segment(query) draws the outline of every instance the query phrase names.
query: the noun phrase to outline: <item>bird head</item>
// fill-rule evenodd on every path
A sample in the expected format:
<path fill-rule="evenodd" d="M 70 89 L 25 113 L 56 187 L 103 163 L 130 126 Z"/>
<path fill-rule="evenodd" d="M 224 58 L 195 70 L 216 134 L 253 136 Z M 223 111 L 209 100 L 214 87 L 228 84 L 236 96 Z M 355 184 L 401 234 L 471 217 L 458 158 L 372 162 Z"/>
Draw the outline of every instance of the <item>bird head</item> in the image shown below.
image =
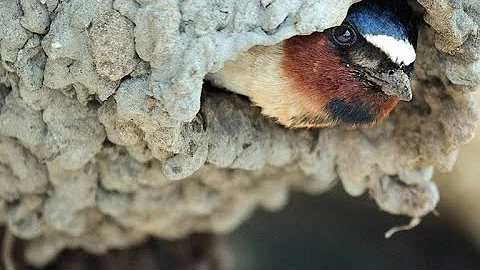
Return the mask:
<path fill-rule="evenodd" d="M 288 127 L 323 127 L 341 125 L 349 128 L 370 127 L 388 115 L 400 101 L 408 101 L 412 99 L 412 92 L 409 79 L 413 72 L 413 64 L 415 57 L 416 29 L 411 22 L 398 15 L 403 9 L 384 4 L 379 1 L 371 2 L 363 1 L 352 6 L 342 24 L 310 35 L 292 37 L 275 46 L 265 47 L 258 46 L 241 56 L 237 61 L 226 64 L 225 70 L 212 78 L 219 84 L 233 91 L 249 96 L 262 110 L 264 114 L 276 118 L 278 122 Z"/>

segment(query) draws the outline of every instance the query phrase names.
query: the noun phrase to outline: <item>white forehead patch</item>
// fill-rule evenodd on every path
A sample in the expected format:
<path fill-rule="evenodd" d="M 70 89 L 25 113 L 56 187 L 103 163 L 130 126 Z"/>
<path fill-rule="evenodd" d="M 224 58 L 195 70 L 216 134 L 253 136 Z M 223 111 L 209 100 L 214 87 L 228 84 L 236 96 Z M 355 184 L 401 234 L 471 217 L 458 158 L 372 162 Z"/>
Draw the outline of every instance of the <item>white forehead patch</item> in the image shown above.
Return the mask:
<path fill-rule="evenodd" d="M 391 36 L 383 35 L 376 35 L 366 34 L 365 39 L 370 43 L 377 47 L 381 50 L 395 63 L 401 65 L 409 65 L 415 61 L 416 57 L 415 50 L 413 46 L 409 41 L 405 40 L 398 40 Z"/>

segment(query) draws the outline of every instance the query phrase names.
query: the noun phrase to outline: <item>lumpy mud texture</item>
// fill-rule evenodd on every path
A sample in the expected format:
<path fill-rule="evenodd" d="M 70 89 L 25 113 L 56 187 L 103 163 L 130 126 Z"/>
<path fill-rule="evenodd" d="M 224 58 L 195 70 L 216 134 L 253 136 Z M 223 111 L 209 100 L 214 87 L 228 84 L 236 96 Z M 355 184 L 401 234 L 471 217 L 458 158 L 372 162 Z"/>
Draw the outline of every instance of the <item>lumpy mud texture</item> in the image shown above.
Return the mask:
<path fill-rule="evenodd" d="M 0 2 L 0 222 L 6 224 L 12 234 L 27 241 L 26 258 L 31 264 L 44 265 L 65 248 L 79 247 L 94 253 L 102 253 L 109 249 L 130 246 L 143 240 L 149 235 L 170 239 L 196 232 L 228 233 L 238 226 L 259 206 L 271 210 L 278 210 L 287 203 L 290 190 L 295 189 L 311 193 L 325 192 L 338 179 L 349 194 L 357 196 L 367 191 L 383 211 L 420 218 L 434 209 L 439 199 L 436 186 L 431 180 L 434 168 L 444 171 L 450 170 L 455 162 L 458 147 L 472 138 L 479 110 L 470 95 L 480 82 L 480 6 L 477 0 L 419 0 L 415 8 L 423 14 L 426 24 L 420 27 L 413 100 L 400 105 L 389 118 L 371 130 L 346 130 L 339 128 L 308 130 L 288 130 L 261 115 L 259 108 L 253 107 L 247 98 L 214 89 L 202 80 L 206 74 L 217 70 L 228 60 L 256 45 L 271 45 L 294 35 L 307 34 L 340 24 L 354 0 L 294 0 L 290 1 L 210 0 L 119 0 L 115 1 L 79 0 L 13 0 Z"/>

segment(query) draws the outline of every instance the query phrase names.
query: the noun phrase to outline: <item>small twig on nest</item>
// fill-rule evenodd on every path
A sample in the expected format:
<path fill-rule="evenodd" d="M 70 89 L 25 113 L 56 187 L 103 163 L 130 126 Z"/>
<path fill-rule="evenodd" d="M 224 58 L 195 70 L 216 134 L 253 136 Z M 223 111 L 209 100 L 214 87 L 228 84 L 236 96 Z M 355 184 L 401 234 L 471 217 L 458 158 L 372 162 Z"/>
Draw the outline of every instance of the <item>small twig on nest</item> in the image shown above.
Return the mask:
<path fill-rule="evenodd" d="M 412 218 L 409 224 L 398 226 L 392 228 L 385 233 L 385 238 L 389 238 L 394 234 L 398 232 L 403 231 L 409 230 L 415 227 L 420 224 L 421 220 L 420 218 Z"/>

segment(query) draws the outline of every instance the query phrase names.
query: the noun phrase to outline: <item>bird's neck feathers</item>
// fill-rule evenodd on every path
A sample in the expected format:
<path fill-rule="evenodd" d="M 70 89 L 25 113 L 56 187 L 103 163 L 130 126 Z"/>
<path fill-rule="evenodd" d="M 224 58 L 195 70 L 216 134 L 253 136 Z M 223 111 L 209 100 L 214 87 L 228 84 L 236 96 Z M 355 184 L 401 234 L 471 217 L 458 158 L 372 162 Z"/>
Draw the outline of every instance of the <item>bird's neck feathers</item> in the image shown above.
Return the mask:
<path fill-rule="evenodd" d="M 223 87 L 231 91 L 242 95 L 249 96 L 260 90 L 270 91 L 270 88 L 281 88 L 289 86 L 286 80 L 279 71 L 279 66 L 283 57 L 283 50 L 281 44 L 277 44 L 272 46 L 256 46 L 247 51 L 238 55 L 237 60 L 233 60 L 225 62 L 224 67 L 218 71 L 207 76 L 208 79 L 218 86 Z"/>
<path fill-rule="evenodd" d="M 213 74 L 209 74 L 207 77 L 214 85 L 226 88 L 231 91 L 248 97 L 257 105 L 262 108 L 262 114 L 269 116 L 275 116 L 280 123 L 286 126 L 291 126 L 292 118 L 301 114 L 306 104 L 298 101 L 298 92 L 293 89 L 290 81 L 284 72 L 282 68 L 284 61 L 284 51 L 282 43 L 271 46 L 256 46 L 238 56 L 237 60 L 233 61 L 227 61 L 222 69 Z"/>

